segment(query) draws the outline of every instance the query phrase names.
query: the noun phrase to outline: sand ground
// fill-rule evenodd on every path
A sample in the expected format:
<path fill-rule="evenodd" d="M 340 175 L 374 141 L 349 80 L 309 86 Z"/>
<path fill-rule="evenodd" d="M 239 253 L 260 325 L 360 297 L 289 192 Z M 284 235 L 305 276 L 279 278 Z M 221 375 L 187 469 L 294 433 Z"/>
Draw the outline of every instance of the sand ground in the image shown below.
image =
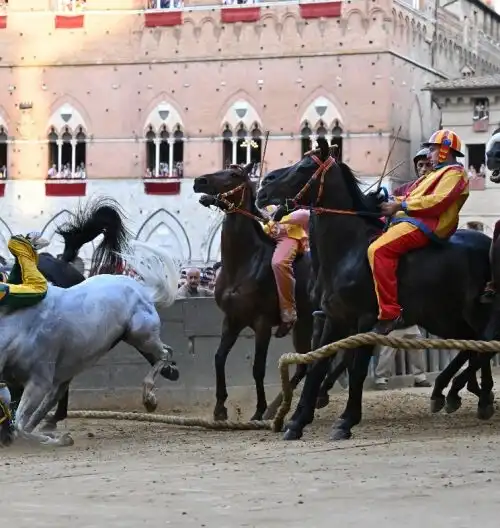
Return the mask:
<path fill-rule="evenodd" d="M 340 413 L 345 401 L 345 394 L 336 394 L 328 408 L 322 410 L 301 441 L 286 443 L 271 432 L 216 432 L 159 425 L 112 421 L 68 420 L 61 428 L 72 432 L 76 445 L 66 448 L 46 448 L 20 443 L 2 451 L 0 480 L 1 519 L 6 526 L 27 527 L 149 527 L 265 528 L 290 527 L 381 527 L 498 528 L 500 516 L 500 411 L 488 423 L 480 422 L 475 415 L 476 402 L 471 396 L 465 399 L 463 408 L 453 415 L 429 415 L 428 391 L 403 389 L 380 393 L 366 392 L 364 419 L 352 440 L 341 443 L 328 442 L 328 432 L 332 419 Z M 190 413 L 210 415 L 207 409 L 191 409 Z M 252 409 L 240 403 L 244 414 L 250 416 Z"/>

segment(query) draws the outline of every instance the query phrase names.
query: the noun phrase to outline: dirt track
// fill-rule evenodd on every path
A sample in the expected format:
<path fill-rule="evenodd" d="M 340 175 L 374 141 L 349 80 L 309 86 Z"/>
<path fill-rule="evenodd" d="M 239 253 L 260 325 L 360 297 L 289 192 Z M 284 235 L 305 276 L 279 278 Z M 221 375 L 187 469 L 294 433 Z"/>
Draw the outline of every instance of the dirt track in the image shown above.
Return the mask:
<path fill-rule="evenodd" d="M 286 444 L 271 432 L 214 432 L 121 422 L 110 423 L 72 420 L 65 427 L 73 433 L 75 447 L 55 449 L 18 445 L 2 452 L 3 470 L 0 475 L 2 522 L 16 527 L 67 526 L 72 528 L 117 526 L 237 528 L 242 527 L 274 528 L 281 527 L 319 528 L 328 527 L 412 527 L 498 528 L 500 515 L 500 412 L 487 424 L 475 419 L 475 401 L 468 398 L 463 408 L 454 415 L 428 415 L 428 393 L 405 390 L 367 394 L 363 424 L 357 428 L 355 439 L 338 445 L 326 441 L 331 420 L 342 408 L 346 396 L 340 394 L 308 430 L 304 441 Z"/>

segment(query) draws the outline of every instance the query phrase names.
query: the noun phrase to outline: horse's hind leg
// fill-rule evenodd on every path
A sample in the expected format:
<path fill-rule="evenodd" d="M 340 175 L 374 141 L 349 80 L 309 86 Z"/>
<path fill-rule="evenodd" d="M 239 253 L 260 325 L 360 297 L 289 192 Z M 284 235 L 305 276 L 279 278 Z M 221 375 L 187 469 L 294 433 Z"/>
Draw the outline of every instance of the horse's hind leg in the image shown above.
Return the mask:
<path fill-rule="evenodd" d="M 472 354 L 468 351 L 460 351 L 437 377 L 435 381 L 433 390 L 431 396 L 431 412 L 436 413 L 442 410 L 446 404 L 446 400 L 443 391 L 449 384 L 454 376 L 459 370 L 469 359 Z"/>
<path fill-rule="evenodd" d="M 492 373 L 491 361 L 495 355 L 495 353 L 490 353 L 486 354 L 480 353 L 479 361 L 481 366 L 481 382 L 480 395 L 478 403 L 477 415 L 479 419 L 488 420 L 493 416 L 495 410 L 493 388 L 494 385 Z"/>
<path fill-rule="evenodd" d="M 58 422 L 65 420 L 67 418 L 69 399 L 69 388 L 63 395 L 61 399 L 59 399 L 55 413 L 52 416 L 48 415 L 41 429 L 45 431 L 52 431 L 56 429 Z"/>
<path fill-rule="evenodd" d="M 160 336 L 161 321 L 157 312 L 153 304 L 145 303 L 140 305 L 135 314 L 131 317 L 126 334 L 123 337 L 123 341 L 137 349 L 140 353 L 148 362 L 151 366 L 155 366 L 158 362 L 167 358 L 172 354 L 171 349 L 161 341 Z M 176 381 L 180 376 L 174 362 L 169 359 L 160 371 L 161 376 L 172 381 Z"/>
<path fill-rule="evenodd" d="M 460 408 L 462 401 L 459 392 L 467 385 L 467 389 L 478 397 L 478 417 L 482 419 L 489 419 L 494 412 L 494 408 L 493 404 L 494 398 L 492 390 L 493 386 L 493 380 L 491 368 L 491 360 L 495 354 L 485 354 L 469 353 L 469 365 L 459 375 L 454 378 L 450 389 L 446 398 L 446 411 L 451 414 Z M 477 384 L 476 372 L 481 368 L 481 387 Z"/>

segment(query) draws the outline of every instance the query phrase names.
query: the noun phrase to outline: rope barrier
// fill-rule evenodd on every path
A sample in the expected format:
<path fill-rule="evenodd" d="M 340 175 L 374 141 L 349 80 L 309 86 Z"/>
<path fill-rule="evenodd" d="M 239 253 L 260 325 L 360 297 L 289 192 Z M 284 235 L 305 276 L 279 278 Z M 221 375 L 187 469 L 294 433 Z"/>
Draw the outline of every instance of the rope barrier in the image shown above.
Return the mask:
<path fill-rule="evenodd" d="M 196 417 L 186 417 L 167 415 L 132 412 L 105 411 L 84 410 L 80 411 L 68 411 L 68 418 L 99 419 L 134 421 L 165 424 L 192 427 L 197 427 L 214 430 L 272 430 L 272 421 L 253 421 L 243 422 L 210 420 Z"/>
<path fill-rule="evenodd" d="M 188 417 L 132 412 L 104 411 L 83 410 L 79 411 L 68 411 L 68 418 L 97 419 L 108 419 L 166 424 L 187 427 L 196 427 L 213 430 L 270 430 L 277 432 L 282 430 L 284 420 L 291 407 L 293 392 L 290 382 L 289 365 L 310 364 L 318 360 L 327 358 L 342 350 L 346 350 L 371 345 L 385 345 L 397 349 L 437 349 L 458 350 L 485 353 L 500 353 L 500 341 L 483 341 L 427 338 L 409 339 L 396 337 L 384 336 L 374 333 L 361 333 L 324 346 L 306 354 L 288 353 L 282 355 L 279 360 L 279 367 L 282 386 L 282 401 L 274 420 L 250 421 L 246 422 L 230 421 L 218 421 L 196 417 Z"/>
<path fill-rule="evenodd" d="M 425 338 L 410 339 L 386 336 L 371 332 L 357 334 L 327 345 L 305 354 L 291 353 L 283 354 L 279 360 L 279 367 L 282 386 L 282 402 L 273 421 L 272 431 L 277 432 L 282 430 L 284 420 L 291 407 L 293 392 L 290 384 L 289 365 L 310 364 L 318 360 L 327 358 L 342 350 L 351 349 L 369 345 L 385 345 L 397 349 L 441 349 L 469 351 L 484 353 L 500 353 L 500 341 L 486 341 Z"/>

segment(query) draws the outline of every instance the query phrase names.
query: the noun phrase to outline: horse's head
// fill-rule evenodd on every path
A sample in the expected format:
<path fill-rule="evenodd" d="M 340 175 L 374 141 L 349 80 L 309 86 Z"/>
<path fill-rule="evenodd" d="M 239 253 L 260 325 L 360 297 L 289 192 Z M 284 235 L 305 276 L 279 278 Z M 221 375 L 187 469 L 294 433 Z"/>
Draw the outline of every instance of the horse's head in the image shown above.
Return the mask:
<path fill-rule="evenodd" d="M 262 208 L 268 205 L 282 205 L 287 200 L 293 200 L 298 204 L 316 204 L 320 200 L 323 189 L 326 173 L 334 166 L 335 161 L 332 156 L 333 150 L 324 138 L 318 138 L 318 149 L 306 153 L 302 159 L 293 165 L 271 171 L 262 181 L 257 194 L 257 207 Z"/>
<path fill-rule="evenodd" d="M 253 194 L 252 183 L 250 179 L 250 175 L 255 164 L 251 163 L 243 167 L 236 165 L 232 165 L 227 169 L 204 175 L 198 177 L 194 179 L 193 189 L 195 193 L 200 193 L 221 199 L 222 198 L 235 205 L 244 201 L 245 191 L 250 190 L 249 195 Z"/>
<path fill-rule="evenodd" d="M 500 127 L 493 134 L 486 146 L 486 164 L 488 169 L 492 171 L 492 174 L 490 178 L 492 182 L 496 183 L 500 183 Z"/>

